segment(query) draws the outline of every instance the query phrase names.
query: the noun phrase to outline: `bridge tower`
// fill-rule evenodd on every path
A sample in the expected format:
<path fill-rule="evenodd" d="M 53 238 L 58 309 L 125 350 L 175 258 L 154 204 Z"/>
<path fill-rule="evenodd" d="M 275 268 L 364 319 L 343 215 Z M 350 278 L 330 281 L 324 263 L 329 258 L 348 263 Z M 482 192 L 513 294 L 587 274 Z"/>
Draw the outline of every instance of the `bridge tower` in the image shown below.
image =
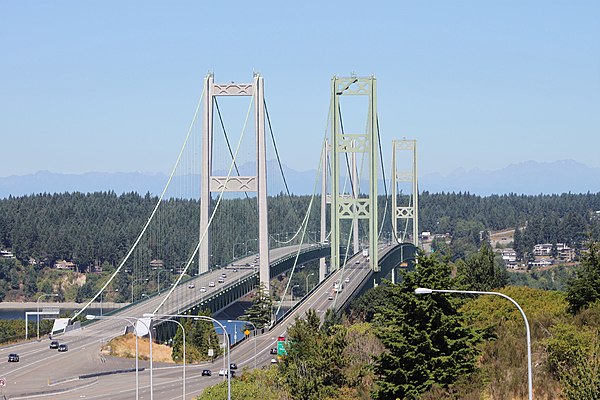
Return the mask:
<path fill-rule="evenodd" d="M 340 224 L 342 220 L 349 220 L 353 227 L 355 242 L 354 250 L 357 251 L 357 233 L 358 220 L 368 220 L 368 230 L 370 266 L 374 271 L 378 271 L 378 249 L 377 245 L 378 233 L 377 205 L 378 147 L 377 113 L 376 104 L 376 79 L 372 77 L 365 78 L 355 77 L 342 78 L 334 76 L 332 80 L 332 100 L 331 104 L 332 126 L 331 157 L 332 165 L 331 200 L 331 270 L 338 270 L 342 261 L 340 251 L 341 240 L 341 233 Z M 364 132 L 358 133 L 350 133 L 344 132 L 341 117 L 340 96 L 366 96 L 368 100 L 368 111 L 366 128 Z M 369 183 L 368 193 L 359 193 L 360 189 L 356 172 L 356 163 L 352 162 L 350 175 L 352 182 L 350 194 L 343 193 L 340 176 L 343 169 L 341 163 L 342 159 L 349 155 L 351 160 L 361 153 L 368 159 L 367 164 Z"/>
<path fill-rule="evenodd" d="M 415 247 L 418 247 L 418 240 L 419 236 L 418 223 L 419 214 L 418 209 L 418 194 L 417 159 L 417 141 L 404 139 L 402 140 L 392 140 L 392 177 L 393 175 L 392 189 L 392 224 L 393 234 L 398 243 L 403 242 L 407 228 L 402 228 L 402 233 L 399 231 L 398 220 L 406 221 L 407 225 L 409 220 L 412 222 L 412 241 Z M 397 190 L 400 182 L 405 183 L 407 182 L 411 184 L 409 196 L 410 200 L 408 206 L 400 206 L 398 203 L 398 195 Z M 401 151 L 408 152 L 410 167 L 407 169 L 398 169 L 398 153 Z"/>
<path fill-rule="evenodd" d="M 200 216 L 200 237 L 206 236 L 200 245 L 199 254 L 199 273 L 207 272 L 209 267 L 210 231 L 208 227 L 210 215 L 211 192 L 257 192 L 259 236 L 258 240 L 260 257 L 259 262 L 259 276 L 260 282 L 264 283 L 267 290 L 269 290 L 269 266 L 267 193 L 265 118 L 264 97 L 264 82 L 262 77 L 255 73 L 253 82 L 244 84 L 237 83 L 215 84 L 212 73 L 208 73 L 205 79 L 205 95 L 203 111 L 202 136 L 202 154 Z M 212 174 L 213 116 L 214 101 L 217 96 L 253 96 L 257 161 L 255 174 L 250 176 L 216 176 Z"/>

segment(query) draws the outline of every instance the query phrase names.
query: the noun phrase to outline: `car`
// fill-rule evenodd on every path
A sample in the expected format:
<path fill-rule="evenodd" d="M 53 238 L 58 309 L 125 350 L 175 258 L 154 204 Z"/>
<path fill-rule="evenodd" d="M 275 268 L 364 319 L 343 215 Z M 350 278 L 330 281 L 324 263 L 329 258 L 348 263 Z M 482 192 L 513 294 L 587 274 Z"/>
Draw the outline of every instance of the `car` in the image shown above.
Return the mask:
<path fill-rule="evenodd" d="M 277 348 L 271 348 L 270 350 L 270 354 L 275 355 L 273 354 L 277 354 Z"/>
<path fill-rule="evenodd" d="M 52 341 L 49 346 L 50 349 L 58 349 L 59 346 L 59 342 L 57 341 Z"/>
<path fill-rule="evenodd" d="M 328 297 L 328 300 L 333 300 L 334 298 L 333 294 L 330 293 Z"/>
<path fill-rule="evenodd" d="M 200 292 L 206 292 L 207 291 L 206 287 L 201 287 L 200 290 Z"/>
<path fill-rule="evenodd" d="M 219 376 L 227 376 L 228 371 L 225 369 L 221 369 L 219 372 Z M 231 377 L 235 377 L 235 371 L 231 371 Z"/>
<path fill-rule="evenodd" d="M 350 282 L 350 278 L 348 277 L 345 278 L 345 283 L 349 283 Z"/>
<path fill-rule="evenodd" d="M 8 362 L 19 362 L 19 355 L 15 353 L 12 353 L 8 355 Z"/>
<path fill-rule="evenodd" d="M 65 344 L 60 344 L 58 347 L 58 352 L 64 352 L 68 351 L 68 346 Z"/>
<path fill-rule="evenodd" d="M 226 278 L 227 277 L 226 273 L 222 273 L 221 276 L 221 278 Z"/>
<path fill-rule="evenodd" d="M 209 282 L 208 286 L 211 287 L 215 287 L 215 283 L 216 282 L 212 281 L 210 282 Z"/>
<path fill-rule="evenodd" d="M 203 369 L 205 370 L 202 370 L 202 374 L 200 375 L 205 376 L 210 376 L 212 375 L 211 370 L 207 369 Z"/>
<path fill-rule="evenodd" d="M 356 259 L 355 264 L 359 265 L 357 264 L 360 264 L 360 260 L 357 260 Z"/>
<path fill-rule="evenodd" d="M 188 289 L 191 289 L 195 288 L 195 284 L 191 283 L 192 284 L 188 284 Z"/>
<path fill-rule="evenodd" d="M 237 269 L 234 268 L 233 271 L 234 273 L 237 272 Z"/>
<path fill-rule="evenodd" d="M 277 359 L 276 358 L 272 358 L 270 362 L 272 363 L 270 364 L 274 364 L 278 363 Z"/>
<path fill-rule="evenodd" d="M 223 278 L 219 278 L 218 281 L 218 283 L 224 283 L 224 279 Z"/>
<path fill-rule="evenodd" d="M 238 368 L 236 363 L 230 363 L 230 369 L 233 370 L 237 369 Z"/>

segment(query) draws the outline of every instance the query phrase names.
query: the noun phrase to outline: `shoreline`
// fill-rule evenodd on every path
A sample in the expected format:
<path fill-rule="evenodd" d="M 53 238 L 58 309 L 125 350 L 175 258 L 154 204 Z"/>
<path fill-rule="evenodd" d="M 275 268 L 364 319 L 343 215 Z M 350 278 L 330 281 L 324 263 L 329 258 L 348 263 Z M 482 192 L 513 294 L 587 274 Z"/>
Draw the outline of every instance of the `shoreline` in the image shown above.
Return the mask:
<path fill-rule="evenodd" d="M 57 307 L 69 309 L 76 309 L 81 308 L 88 303 L 65 302 L 55 303 L 57 302 L 0 302 L 0 310 L 17 309 L 35 309 L 39 306 L 40 309 L 46 307 Z M 101 307 L 104 309 L 114 309 L 124 307 L 130 303 L 125 303 L 103 302 Z M 100 308 L 100 302 L 92 302 L 89 307 L 94 308 Z"/>

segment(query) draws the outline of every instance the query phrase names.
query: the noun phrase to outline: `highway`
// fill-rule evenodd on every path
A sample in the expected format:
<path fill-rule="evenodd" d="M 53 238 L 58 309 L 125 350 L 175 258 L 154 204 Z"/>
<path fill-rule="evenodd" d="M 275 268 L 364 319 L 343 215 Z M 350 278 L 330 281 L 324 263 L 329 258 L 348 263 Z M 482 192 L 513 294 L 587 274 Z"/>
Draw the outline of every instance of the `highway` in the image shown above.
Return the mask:
<path fill-rule="evenodd" d="M 8 353 L 19 353 L 20 363 L 0 362 L 0 378 L 6 378 L 6 385 L 0 393 L 9 399 L 28 398 L 47 399 L 59 397 L 63 399 L 135 399 L 135 360 L 101 355 L 99 350 L 102 345 L 112 338 L 122 334 L 128 324 L 124 321 L 112 320 L 102 320 L 62 335 L 58 340 L 69 345 L 69 351 L 61 353 L 48 348 L 50 340 L 32 341 L 0 348 L 0 359 L 7 360 Z M 358 285 L 370 275 L 370 269 L 362 255 L 348 262 L 346 268 L 329 275 L 293 312 L 271 330 L 243 342 L 232 349 L 230 361 L 238 364 L 239 372 L 245 367 L 253 368 L 255 364 L 255 344 L 257 349 L 256 363 L 259 367 L 269 366 L 273 357 L 268 351 L 276 346 L 277 336 L 286 336 L 288 326 L 293 322 L 296 316 L 302 316 L 312 307 L 322 318 L 327 309 L 332 307 L 339 308 Z M 154 363 L 153 376 L 154 399 L 182 399 L 182 365 Z M 213 362 L 186 366 L 186 398 L 194 398 L 205 388 L 224 379 L 218 376 L 218 370 L 224 367 L 222 358 Z M 144 313 L 153 312 L 164 294 L 132 306 L 120 312 L 118 317 L 141 317 Z M 140 360 L 139 365 L 144 370 L 139 372 L 139 399 L 149 399 L 150 375 L 149 362 Z M 198 290 L 203 286 L 209 288 L 204 284 L 218 278 L 222 271 L 216 270 L 194 279 L 195 289 L 187 289 L 187 283 L 176 289 L 182 291 Z M 334 282 L 347 280 L 345 288 L 330 299 Z M 127 369 L 131 372 L 79 378 L 83 375 Z M 201 373 L 206 367 L 214 372 L 212 377 L 202 377 Z M 284 253 L 286 249 L 274 249 L 271 257 Z M 237 269 L 240 274 L 253 272 Z M 228 271 L 228 278 L 235 273 Z"/>

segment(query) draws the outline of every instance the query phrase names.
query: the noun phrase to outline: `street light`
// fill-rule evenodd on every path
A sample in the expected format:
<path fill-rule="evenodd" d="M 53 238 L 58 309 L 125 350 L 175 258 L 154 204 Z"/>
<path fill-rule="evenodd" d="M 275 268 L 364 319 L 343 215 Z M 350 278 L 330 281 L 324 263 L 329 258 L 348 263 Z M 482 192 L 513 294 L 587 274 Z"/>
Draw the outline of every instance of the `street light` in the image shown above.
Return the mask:
<path fill-rule="evenodd" d="M 168 270 L 166 269 L 159 269 L 157 275 L 157 283 L 158 295 L 160 295 L 160 273 L 163 272 L 171 272 L 172 274 L 173 269 Z"/>
<path fill-rule="evenodd" d="M 186 398 L 186 335 L 185 330 L 182 324 L 178 321 L 174 319 L 166 319 L 165 322 L 173 322 L 180 326 L 182 330 L 183 334 L 183 395 L 182 399 L 185 400 Z"/>
<path fill-rule="evenodd" d="M 104 291 L 101 291 L 100 294 L 100 314 L 102 317 L 103 313 L 103 295 Z M 119 289 L 118 288 L 113 291 L 113 292 L 118 293 L 119 291 Z"/>
<path fill-rule="evenodd" d="M 298 287 L 299 287 L 301 286 L 297 284 L 295 285 L 291 288 L 291 290 L 292 302 L 294 299 L 294 289 Z"/>
<path fill-rule="evenodd" d="M 234 243 L 232 249 L 232 259 L 235 260 L 235 249 L 237 245 L 245 245 L 245 242 L 240 242 L 242 243 L 237 242 L 239 243 Z"/>
<path fill-rule="evenodd" d="M 137 282 L 146 281 L 147 283 L 148 279 L 149 278 L 141 278 L 134 280 L 131 285 L 131 296 L 132 298 L 131 303 L 135 302 L 134 301 L 134 287 Z"/>
<path fill-rule="evenodd" d="M 107 316 L 100 316 L 87 314 L 86 317 L 87 320 L 122 320 L 126 321 L 131 324 L 135 332 L 136 340 L 136 360 L 135 364 L 136 376 L 136 399 L 139 399 L 139 361 L 138 338 L 138 333 L 136 324 L 132 321 L 140 322 L 150 331 L 149 327 L 144 321 L 139 318 L 131 317 Z M 152 375 L 153 370 L 152 367 L 152 338 L 150 340 L 150 354 L 151 360 L 150 367 L 150 397 L 153 398 Z M 149 333 L 150 337 L 151 338 L 151 333 Z"/>
<path fill-rule="evenodd" d="M 252 325 L 254 333 L 254 353 L 255 353 L 254 357 L 255 365 L 255 370 L 257 367 L 257 357 L 256 338 L 256 328 L 255 324 L 247 320 L 228 320 L 228 323 L 235 322 L 241 322 L 246 323 Z"/>
<path fill-rule="evenodd" d="M 415 288 L 415 294 L 430 294 L 434 292 L 445 293 L 473 294 L 480 295 L 496 295 L 504 298 L 512 302 L 520 312 L 524 320 L 526 329 L 527 347 L 528 373 L 528 399 L 532 400 L 532 371 L 531 348 L 530 328 L 528 320 L 523 310 L 515 300 L 508 296 L 498 292 L 473 291 L 457 290 L 440 290 L 425 288 Z"/>
<path fill-rule="evenodd" d="M 219 325 L 223 331 L 224 336 L 224 340 L 227 346 L 227 366 L 226 373 L 227 371 L 228 389 L 228 400 L 231 400 L 231 379 L 230 356 L 230 349 L 229 336 L 223 324 L 219 321 L 211 317 L 198 315 L 198 316 L 189 315 L 171 314 L 162 314 L 144 313 L 143 317 L 152 319 L 156 317 L 181 318 L 191 318 L 194 320 L 203 320 L 210 321 Z"/>
<path fill-rule="evenodd" d="M 56 293 L 50 294 L 46 293 L 41 295 L 37 298 L 36 312 L 37 320 L 37 338 L 38 342 L 40 338 L 39 335 L 39 328 L 40 324 L 39 313 L 39 302 L 41 298 L 46 297 L 57 297 L 60 295 Z"/>
<path fill-rule="evenodd" d="M 310 276 L 314 276 L 314 272 L 309 274 L 306 277 L 306 294 L 308 294 L 308 277 Z"/>

